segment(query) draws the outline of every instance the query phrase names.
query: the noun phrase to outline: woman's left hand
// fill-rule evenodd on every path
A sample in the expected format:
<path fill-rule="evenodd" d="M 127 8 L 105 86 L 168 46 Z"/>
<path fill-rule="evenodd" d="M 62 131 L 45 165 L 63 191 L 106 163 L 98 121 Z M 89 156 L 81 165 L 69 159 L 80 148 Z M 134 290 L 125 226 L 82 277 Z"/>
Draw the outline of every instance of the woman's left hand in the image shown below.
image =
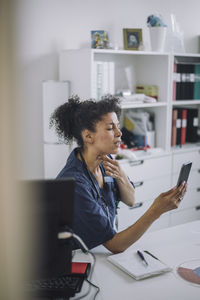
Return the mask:
<path fill-rule="evenodd" d="M 124 183 L 124 179 L 126 175 L 125 174 L 121 168 L 118 162 L 118 161 L 115 160 L 108 157 L 108 156 L 105 155 L 101 157 L 102 159 L 103 165 L 106 171 L 106 173 L 107 175 L 112 177 L 116 179 L 122 181 L 120 182 Z"/>
<path fill-rule="evenodd" d="M 117 182 L 120 193 L 121 201 L 128 205 L 129 206 L 133 206 L 135 200 L 135 196 L 134 189 L 132 185 L 124 172 L 120 166 L 119 162 L 104 155 L 101 158 L 102 161 L 107 175 L 113 177 Z"/>

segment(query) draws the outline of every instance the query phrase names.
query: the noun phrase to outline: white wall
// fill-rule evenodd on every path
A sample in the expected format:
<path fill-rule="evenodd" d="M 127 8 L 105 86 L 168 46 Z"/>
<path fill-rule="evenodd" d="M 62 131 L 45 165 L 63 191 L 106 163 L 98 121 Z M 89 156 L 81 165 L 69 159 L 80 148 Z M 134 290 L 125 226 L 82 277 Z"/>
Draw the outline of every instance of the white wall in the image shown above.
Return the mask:
<path fill-rule="evenodd" d="M 149 49 L 149 38 L 146 23 L 147 16 L 153 13 L 161 13 L 169 26 L 170 22 L 170 14 L 174 12 L 179 22 L 181 28 L 184 32 L 186 52 L 198 52 L 198 39 L 200 24 L 199 12 L 200 10 L 200 0 L 170 0 L 166 1 L 160 0 L 56 0 L 15 0 L 19 6 L 14 12 L 16 23 L 16 38 L 18 46 L 19 70 L 21 97 L 18 107 L 20 112 L 19 123 L 21 134 L 21 148 L 23 161 L 19 161 L 21 168 L 21 177 L 36 178 L 43 176 L 42 122 L 42 113 L 41 108 L 42 98 L 41 81 L 51 79 L 58 79 L 58 54 L 60 50 L 84 47 L 90 47 L 90 30 L 99 29 L 103 29 L 108 31 L 111 41 L 115 45 L 122 47 L 123 43 L 122 34 L 122 28 L 142 28 L 144 43 L 147 49 Z"/>

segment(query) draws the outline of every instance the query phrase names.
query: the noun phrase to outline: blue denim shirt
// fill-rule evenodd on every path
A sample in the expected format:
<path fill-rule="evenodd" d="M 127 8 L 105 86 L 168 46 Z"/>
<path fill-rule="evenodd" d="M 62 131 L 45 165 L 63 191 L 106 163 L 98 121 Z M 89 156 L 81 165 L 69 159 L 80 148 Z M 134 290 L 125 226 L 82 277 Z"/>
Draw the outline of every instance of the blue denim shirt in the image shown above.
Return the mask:
<path fill-rule="evenodd" d="M 76 148 L 71 153 L 66 164 L 56 178 L 75 177 L 75 190 L 74 213 L 74 233 L 80 236 L 89 249 L 93 248 L 111 239 L 116 233 L 113 224 L 116 213 L 116 201 L 119 200 L 119 192 L 117 192 L 115 180 L 105 174 L 105 170 L 102 164 L 100 165 L 102 173 L 106 180 L 102 189 L 100 188 L 94 175 L 90 173 L 96 186 L 100 195 L 102 195 L 106 202 L 109 210 L 109 218 L 108 216 L 105 203 L 102 199 L 98 197 L 97 193 L 87 173 L 86 167 L 84 165 L 76 156 L 78 149 Z"/>

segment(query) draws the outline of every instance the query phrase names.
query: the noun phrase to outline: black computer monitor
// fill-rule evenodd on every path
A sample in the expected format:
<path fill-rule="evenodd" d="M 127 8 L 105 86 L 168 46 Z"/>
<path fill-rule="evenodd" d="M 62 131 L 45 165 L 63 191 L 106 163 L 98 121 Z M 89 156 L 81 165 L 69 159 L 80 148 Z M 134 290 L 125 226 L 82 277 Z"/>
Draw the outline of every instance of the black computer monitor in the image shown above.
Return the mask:
<path fill-rule="evenodd" d="M 30 231 L 27 236 L 32 237 L 31 242 L 31 247 L 29 247 L 28 259 L 32 261 L 31 265 L 30 279 L 51 278 L 65 275 L 71 273 L 72 247 L 72 238 L 66 239 L 58 239 L 58 232 L 73 230 L 74 195 L 74 179 L 69 178 L 67 179 L 45 180 L 29 180 L 21 182 L 26 195 L 23 199 L 26 208 L 24 217 L 26 222 L 30 221 L 31 225 L 28 229 Z"/>

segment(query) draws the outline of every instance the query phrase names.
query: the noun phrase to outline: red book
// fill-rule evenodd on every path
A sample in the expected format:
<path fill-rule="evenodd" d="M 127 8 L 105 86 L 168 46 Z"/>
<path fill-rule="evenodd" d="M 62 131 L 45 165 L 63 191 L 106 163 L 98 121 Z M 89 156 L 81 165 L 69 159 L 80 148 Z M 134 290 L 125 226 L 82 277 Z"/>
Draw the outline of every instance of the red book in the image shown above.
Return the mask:
<path fill-rule="evenodd" d="M 173 91 L 172 100 L 175 101 L 176 99 L 176 88 L 177 74 L 177 65 L 178 64 L 174 63 L 174 67 L 173 80 Z"/>
<path fill-rule="evenodd" d="M 72 262 L 72 270 L 71 270 L 73 275 L 80 277 L 88 277 L 90 271 L 91 265 L 90 263 L 84 262 Z"/>
<path fill-rule="evenodd" d="M 173 109 L 172 114 L 172 129 L 171 142 L 171 146 L 175 146 L 176 144 L 177 131 L 176 130 L 176 124 L 178 112 L 177 109 Z"/>
<path fill-rule="evenodd" d="M 187 110 L 185 109 L 182 110 L 181 123 L 181 145 L 184 145 L 186 141 L 186 136 L 187 120 Z"/>
<path fill-rule="evenodd" d="M 72 262 L 72 273 L 80 274 L 84 274 L 86 271 L 88 263 L 78 262 Z"/>

